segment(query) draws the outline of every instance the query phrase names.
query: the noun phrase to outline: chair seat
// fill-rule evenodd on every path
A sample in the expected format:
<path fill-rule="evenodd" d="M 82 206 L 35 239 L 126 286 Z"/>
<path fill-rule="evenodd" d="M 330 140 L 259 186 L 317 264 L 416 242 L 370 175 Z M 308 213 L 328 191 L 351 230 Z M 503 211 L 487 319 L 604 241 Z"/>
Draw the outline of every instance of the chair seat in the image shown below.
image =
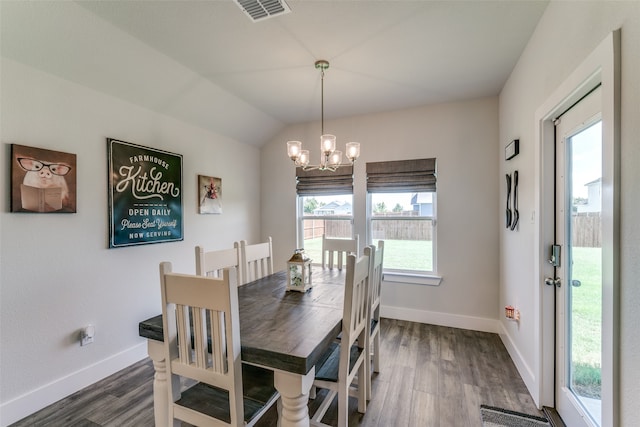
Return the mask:
<path fill-rule="evenodd" d="M 315 375 L 316 380 L 335 382 L 339 382 L 338 381 L 340 354 L 340 344 L 334 342 L 323 356 Z M 360 355 L 364 350 L 356 345 L 352 345 L 350 351 L 351 351 L 350 362 L 350 371 L 352 370 Z"/>
<path fill-rule="evenodd" d="M 242 369 L 244 420 L 248 423 L 270 402 L 277 399 L 278 395 L 273 385 L 273 371 L 249 365 L 242 364 Z M 198 383 L 183 392 L 180 399 L 176 403 L 180 405 L 206 414 L 229 423 L 231 422 L 229 406 L 229 396 L 227 391 L 202 383 Z"/>
<path fill-rule="evenodd" d="M 378 319 L 372 318 L 371 320 L 370 329 L 372 332 L 373 334 L 373 332 L 379 324 L 379 323 Z M 335 338 L 336 342 L 339 342 L 342 338 L 342 332 L 340 332 L 340 334 Z"/>
<path fill-rule="evenodd" d="M 374 318 L 371 319 L 370 330 L 373 331 L 374 331 L 379 324 L 379 320 Z"/>

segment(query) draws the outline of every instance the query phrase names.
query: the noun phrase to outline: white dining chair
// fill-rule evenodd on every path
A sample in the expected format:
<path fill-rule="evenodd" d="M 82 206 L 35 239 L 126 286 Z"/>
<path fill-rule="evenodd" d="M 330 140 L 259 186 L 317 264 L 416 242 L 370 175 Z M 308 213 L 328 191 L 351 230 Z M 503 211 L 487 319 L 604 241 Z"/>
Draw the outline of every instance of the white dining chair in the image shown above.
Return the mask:
<path fill-rule="evenodd" d="M 338 400 L 338 427 L 348 427 L 348 401 L 350 395 L 356 396 L 358 401 L 358 412 L 362 413 L 366 412 L 366 378 L 365 361 L 369 354 L 369 329 L 366 325 L 369 321 L 369 272 L 370 268 L 368 256 L 363 256 L 357 259 L 355 255 L 349 254 L 347 258 L 342 327 L 342 336 L 341 341 L 332 343 L 327 353 L 320 359 L 325 361 L 317 367 L 313 388 L 319 388 L 328 389 L 328 392 L 312 418 L 312 426 L 325 426 L 321 421 L 336 395 Z"/>
<path fill-rule="evenodd" d="M 165 262 L 160 264 L 160 275 L 163 318 L 164 348 L 168 377 L 175 375 L 196 383 L 185 390 L 174 390 L 174 381 L 167 381 L 169 404 L 168 410 L 169 426 L 177 419 L 196 426 L 253 426 L 277 399 L 279 395 L 273 385 L 273 371 L 247 365 L 241 363 L 241 348 L 238 297 L 235 268 L 225 269 L 222 278 L 216 278 L 173 273 L 171 263 Z M 177 400 L 173 400 L 174 395 L 180 396 Z"/>
<path fill-rule="evenodd" d="M 337 265 L 338 270 L 342 270 L 345 258 L 347 254 L 352 253 L 357 256 L 359 253 L 359 237 L 357 234 L 354 239 L 332 238 L 328 238 L 323 233 L 322 240 L 322 268 L 327 267 L 332 269 Z"/>
<path fill-rule="evenodd" d="M 240 261 L 242 272 L 242 285 L 274 273 L 273 272 L 272 245 L 272 238 L 269 236 L 266 242 L 249 245 L 244 239 L 240 243 Z"/>
<path fill-rule="evenodd" d="M 380 315 L 381 287 L 383 274 L 384 241 L 380 240 L 377 248 L 373 245 L 365 247 L 364 251 L 365 255 L 369 256 L 370 266 L 369 276 L 370 286 L 370 304 L 369 311 L 370 315 L 369 328 L 370 356 L 366 358 L 367 384 L 367 400 L 370 400 L 372 396 L 372 388 L 371 379 L 374 372 L 379 374 L 380 370 L 380 346 L 381 336 Z M 372 358 L 373 360 L 373 372 L 372 371 Z"/>
<path fill-rule="evenodd" d="M 219 250 L 207 251 L 201 246 L 195 246 L 196 274 L 201 276 L 216 277 L 222 277 L 223 268 L 235 267 L 238 272 L 238 283 L 243 285 L 242 273 L 240 266 L 240 242 L 234 242 L 233 248 Z"/>

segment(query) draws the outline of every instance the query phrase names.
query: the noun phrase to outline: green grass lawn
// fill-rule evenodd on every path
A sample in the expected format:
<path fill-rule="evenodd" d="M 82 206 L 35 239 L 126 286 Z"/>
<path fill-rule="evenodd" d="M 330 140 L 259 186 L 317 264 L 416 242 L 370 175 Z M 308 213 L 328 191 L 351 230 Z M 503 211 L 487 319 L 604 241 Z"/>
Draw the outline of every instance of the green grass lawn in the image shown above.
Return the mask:
<path fill-rule="evenodd" d="M 576 392 L 581 395 L 600 399 L 601 372 L 601 300 L 602 296 L 601 269 L 601 248 L 586 248 L 574 247 L 573 252 L 573 262 L 572 279 L 581 281 L 581 286 L 572 288 L 571 296 L 573 333 L 571 347 L 571 354 L 573 366 L 572 377 Z"/>
<path fill-rule="evenodd" d="M 390 269 L 428 271 L 432 271 L 433 267 L 432 254 L 432 241 L 414 241 L 384 240 L 384 267 Z M 304 247 L 306 255 L 312 259 L 314 263 L 320 263 L 321 259 L 322 237 L 305 240 Z M 361 254 L 364 247 L 361 241 Z"/>

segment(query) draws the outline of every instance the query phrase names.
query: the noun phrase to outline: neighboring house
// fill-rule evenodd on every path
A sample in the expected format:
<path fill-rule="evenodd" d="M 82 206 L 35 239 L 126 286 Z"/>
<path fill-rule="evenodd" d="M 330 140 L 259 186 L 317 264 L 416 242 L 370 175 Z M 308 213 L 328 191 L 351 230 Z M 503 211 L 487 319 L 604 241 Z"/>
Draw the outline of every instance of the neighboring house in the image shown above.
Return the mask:
<path fill-rule="evenodd" d="M 347 202 L 341 203 L 343 202 L 333 201 L 314 210 L 313 214 L 318 216 L 329 215 L 351 215 L 352 211 L 352 205 Z"/>
<path fill-rule="evenodd" d="M 576 206 L 578 213 L 599 212 L 601 211 L 601 178 L 599 178 L 584 185 L 588 188 L 588 193 L 587 202 Z"/>
<path fill-rule="evenodd" d="M 411 203 L 413 207 L 413 211 L 418 212 L 418 216 L 433 216 L 433 193 L 417 193 L 412 196 Z"/>

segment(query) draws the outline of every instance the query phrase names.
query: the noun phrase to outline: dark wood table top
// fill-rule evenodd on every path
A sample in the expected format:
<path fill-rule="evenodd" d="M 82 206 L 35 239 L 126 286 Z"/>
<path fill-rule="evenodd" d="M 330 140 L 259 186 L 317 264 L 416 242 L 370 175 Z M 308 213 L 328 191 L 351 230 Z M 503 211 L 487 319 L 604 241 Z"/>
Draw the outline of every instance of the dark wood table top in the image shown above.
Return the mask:
<path fill-rule="evenodd" d="M 241 332 L 241 356 L 243 361 L 298 374 L 306 374 L 318 362 L 325 351 L 341 330 L 344 289 L 345 271 L 324 269 L 316 266 L 313 270 L 312 282 L 314 286 L 305 293 L 293 291 L 286 291 L 286 271 L 281 271 L 238 288 Z M 162 314 L 139 323 L 139 336 L 163 342 Z"/>

